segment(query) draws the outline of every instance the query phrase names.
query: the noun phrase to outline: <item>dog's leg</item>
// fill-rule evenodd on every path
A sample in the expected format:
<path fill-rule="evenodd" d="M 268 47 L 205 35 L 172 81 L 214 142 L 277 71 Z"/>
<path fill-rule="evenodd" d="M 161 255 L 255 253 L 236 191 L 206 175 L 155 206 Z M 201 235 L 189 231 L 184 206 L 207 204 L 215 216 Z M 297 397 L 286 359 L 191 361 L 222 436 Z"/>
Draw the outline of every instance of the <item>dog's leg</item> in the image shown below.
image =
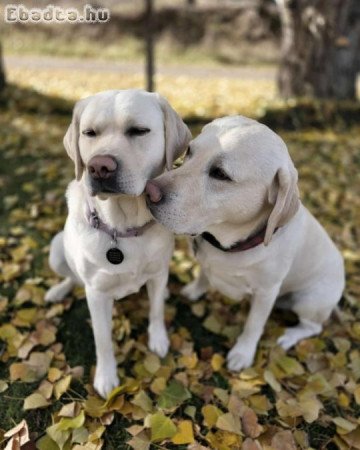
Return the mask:
<path fill-rule="evenodd" d="M 287 350 L 294 346 L 298 342 L 309 337 L 320 334 L 322 330 L 322 325 L 313 321 L 302 318 L 298 325 L 291 327 L 287 328 L 284 334 L 278 338 L 277 343 L 286 350 Z"/>
<path fill-rule="evenodd" d="M 119 385 L 119 380 L 117 374 L 117 364 L 115 359 L 112 341 L 112 318 L 113 298 L 105 294 L 86 287 L 86 295 L 91 317 L 95 343 L 97 363 L 94 382 L 94 386 L 96 390 L 104 399 L 113 389 Z"/>
<path fill-rule="evenodd" d="M 198 278 L 197 278 L 190 283 L 185 286 L 181 291 L 181 294 L 187 298 L 192 301 L 195 301 L 199 299 L 203 294 L 205 294 L 209 286 L 209 284 L 208 280 L 203 271 L 204 270 L 201 270 Z"/>
<path fill-rule="evenodd" d="M 343 288 L 343 282 L 337 282 L 334 276 L 335 281 L 328 286 L 323 282 L 305 291 L 301 291 L 293 294 L 293 300 L 292 309 L 298 316 L 299 320 L 299 324 L 295 326 L 287 328 L 282 336 L 279 337 L 277 343 L 286 350 L 292 347 L 302 340 L 321 333 L 323 327 L 322 325 L 328 318 L 340 299 Z"/>
<path fill-rule="evenodd" d="M 150 280 L 146 283 L 150 304 L 149 324 L 148 329 L 149 338 L 148 345 L 151 351 L 162 357 L 166 356 L 169 346 L 169 341 L 164 319 L 164 309 L 165 299 L 168 293 L 167 288 L 168 272 L 166 271 L 159 276 Z"/>
<path fill-rule="evenodd" d="M 71 291 L 76 286 L 75 278 L 70 268 L 67 263 L 64 251 L 63 239 L 64 233 L 63 230 L 54 237 L 51 243 L 49 257 L 49 264 L 52 270 L 59 275 L 65 277 L 65 280 L 56 285 L 51 287 L 47 292 L 45 296 L 45 301 L 50 302 L 57 302 L 63 300 Z"/>
<path fill-rule="evenodd" d="M 228 369 L 234 371 L 239 371 L 252 365 L 256 351 L 258 342 L 263 332 L 264 327 L 274 305 L 279 289 L 279 285 L 275 288 L 267 290 L 256 291 L 251 301 L 251 308 L 242 333 L 238 338 L 236 343 L 227 355 L 227 361 Z"/>
<path fill-rule="evenodd" d="M 57 284 L 51 287 L 46 293 L 44 298 L 46 302 L 59 302 L 63 300 L 72 290 L 75 286 L 75 283 L 73 279 L 67 276 L 64 280 Z"/>

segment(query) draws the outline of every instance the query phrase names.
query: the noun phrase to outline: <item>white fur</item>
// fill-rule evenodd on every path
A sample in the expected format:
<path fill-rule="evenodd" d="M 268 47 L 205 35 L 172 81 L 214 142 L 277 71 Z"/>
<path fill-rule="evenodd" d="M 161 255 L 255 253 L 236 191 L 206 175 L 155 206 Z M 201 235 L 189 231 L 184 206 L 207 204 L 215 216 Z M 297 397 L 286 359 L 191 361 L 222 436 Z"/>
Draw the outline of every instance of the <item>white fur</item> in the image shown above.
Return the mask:
<path fill-rule="evenodd" d="M 70 183 L 67 190 L 68 216 L 64 230 L 54 237 L 51 245 L 49 263 L 53 270 L 66 279 L 46 293 L 46 301 L 61 301 L 76 284 L 85 286 L 86 296 L 92 320 L 96 349 L 97 364 L 94 385 L 99 394 L 105 397 L 118 385 L 117 366 L 112 346 L 111 327 L 113 301 L 139 291 L 142 286 L 146 285 L 150 301 L 149 334 L 149 348 L 163 358 L 167 354 L 169 344 L 164 319 L 164 301 L 168 294 L 166 289 L 169 262 L 173 251 L 173 234 L 157 223 L 139 237 L 119 238 L 118 245 L 124 255 L 124 261 L 118 265 L 111 264 L 106 258 L 106 251 L 114 246 L 109 235 L 90 226 L 86 216 L 86 204 L 89 193 L 89 176 L 86 163 L 94 156 L 102 154 L 111 155 L 120 163 L 119 195 L 100 194 L 91 199 L 101 219 L 109 226 L 124 232 L 127 228 L 140 227 L 153 218 L 147 208 L 143 191 L 147 180 L 151 174 L 158 174 L 178 156 L 179 152 L 185 149 L 190 136 L 188 129 L 167 102 L 158 95 L 135 90 L 105 92 L 81 101 L 76 105 L 72 122 L 64 140 L 65 147 L 76 166 L 77 179 Z M 152 129 L 148 135 L 132 138 L 125 134 L 128 126 L 140 125 Z M 81 135 L 81 130 L 88 127 L 99 129 L 99 136 L 91 139 Z"/>
<path fill-rule="evenodd" d="M 164 174 L 154 180 L 163 193 L 162 202 L 151 204 L 151 211 L 157 219 L 175 233 L 200 234 L 206 231 L 212 233 L 225 248 L 240 240 L 244 240 L 267 224 L 265 243 L 242 252 L 230 253 L 219 250 L 200 237 L 195 238 L 198 248 L 196 256 L 201 266 L 201 276 L 181 291 L 192 300 L 197 299 L 211 286 L 230 298 L 241 300 L 247 293 L 252 295 L 250 312 L 241 335 L 228 355 L 228 368 L 237 371 L 247 367 L 253 363 L 258 343 L 269 315 L 278 297 L 291 293 L 288 307 L 297 313 L 300 322 L 297 326 L 287 329 L 277 342 L 284 348 L 288 349 L 302 339 L 320 333 L 323 325 L 340 299 L 344 286 L 344 269 L 342 256 L 320 224 L 298 200 L 297 175 L 284 142 L 271 130 L 255 121 L 239 116 L 218 119 L 206 126 L 198 137 L 190 143 L 190 155 L 180 168 Z M 233 181 L 222 181 L 211 178 L 208 173 L 214 165 L 223 168 Z"/>

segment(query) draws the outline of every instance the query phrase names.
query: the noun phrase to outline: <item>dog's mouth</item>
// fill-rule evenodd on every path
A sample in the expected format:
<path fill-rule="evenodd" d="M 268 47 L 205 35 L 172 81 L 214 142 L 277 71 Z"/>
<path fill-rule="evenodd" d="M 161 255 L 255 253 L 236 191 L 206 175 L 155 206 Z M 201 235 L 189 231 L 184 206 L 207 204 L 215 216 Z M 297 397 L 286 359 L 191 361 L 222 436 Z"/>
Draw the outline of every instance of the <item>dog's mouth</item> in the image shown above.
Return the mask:
<path fill-rule="evenodd" d="M 93 188 L 92 193 L 93 195 L 104 194 L 113 195 L 122 194 L 123 192 L 119 190 L 114 189 L 104 188 L 105 189 L 95 190 Z"/>
<path fill-rule="evenodd" d="M 157 203 L 153 203 L 146 195 L 146 203 L 147 207 L 150 211 L 155 220 L 161 224 L 172 232 L 177 235 L 182 235 L 194 237 L 200 235 L 202 231 L 191 229 L 183 224 L 179 223 L 173 221 L 170 215 L 167 214 L 166 207 L 164 211 L 163 205 Z"/>
<path fill-rule="evenodd" d="M 97 181 L 90 181 L 88 184 L 88 189 L 91 196 L 99 196 L 110 197 L 114 196 L 125 195 L 133 197 L 137 197 L 142 194 L 142 190 L 138 190 L 135 185 L 128 183 L 123 183 L 117 180 L 114 182 L 106 182 L 107 180 L 101 182 Z"/>
<path fill-rule="evenodd" d="M 114 185 L 109 185 L 99 182 L 91 182 L 89 186 L 89 189 L 91 196 L 102 195 L 116 195 L 123 194 L 122 190 L 120 190 L 118 186 Z"/>
<path fill-rule="evenodd" d="M 160 221 L 161 223 L 160 217 L 161 219 L 161 212 L 159 206 L 160 206 L 159 204 L 155 204 L 149 199 L 148 195 L 147 195 L 144 190 L 145 195 L 145 199 L 147 207 L 148 208 L 155 219 Z"/>

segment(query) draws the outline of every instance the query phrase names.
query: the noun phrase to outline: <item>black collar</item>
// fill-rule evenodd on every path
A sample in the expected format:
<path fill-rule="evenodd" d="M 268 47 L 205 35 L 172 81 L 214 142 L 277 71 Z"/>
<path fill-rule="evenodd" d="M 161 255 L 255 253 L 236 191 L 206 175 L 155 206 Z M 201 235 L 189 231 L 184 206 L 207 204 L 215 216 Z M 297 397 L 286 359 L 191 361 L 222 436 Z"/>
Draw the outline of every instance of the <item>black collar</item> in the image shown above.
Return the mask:
<path fill-rule="evenodd" d="M 201 237 L 213 246 L 218 249 L 224 252 L 239 252 L 254 248 L 263 243 L 264 241 L 266 230 L 267 224 L 262 229 L 249 237 L 245 240 L 239 241 L 226 248 L 222 246 L 218 240 L 214 236 L 208 232 L 201 233 Z M 276 227 L 274 234 L 278 229 Z"/>

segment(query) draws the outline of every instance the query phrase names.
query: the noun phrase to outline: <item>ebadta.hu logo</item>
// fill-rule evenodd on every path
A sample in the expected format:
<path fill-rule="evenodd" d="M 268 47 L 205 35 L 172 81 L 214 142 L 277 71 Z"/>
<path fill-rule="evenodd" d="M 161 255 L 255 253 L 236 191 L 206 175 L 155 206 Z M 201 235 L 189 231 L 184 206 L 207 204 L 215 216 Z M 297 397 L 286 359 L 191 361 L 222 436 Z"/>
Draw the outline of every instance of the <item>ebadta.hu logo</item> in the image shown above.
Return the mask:
<path fill-rule="evenodd" d="M 23 22 L 30 22 L 34 23 L 41 22 L 49 22 L 62 23 L 66 22 L 73 23 L 84 23 L 107 22 L 110 20 L 110 10 L 106 8 L 95 8 L 89 4 L 86 4 L 81 11 L 75 8 L 63 8 L 59 6 L 52 5 L 48 5 L 44 8 L 28 8 L 22 4 L 7 4 L 4 9 L 4 21 L 8 23 Z"/>

